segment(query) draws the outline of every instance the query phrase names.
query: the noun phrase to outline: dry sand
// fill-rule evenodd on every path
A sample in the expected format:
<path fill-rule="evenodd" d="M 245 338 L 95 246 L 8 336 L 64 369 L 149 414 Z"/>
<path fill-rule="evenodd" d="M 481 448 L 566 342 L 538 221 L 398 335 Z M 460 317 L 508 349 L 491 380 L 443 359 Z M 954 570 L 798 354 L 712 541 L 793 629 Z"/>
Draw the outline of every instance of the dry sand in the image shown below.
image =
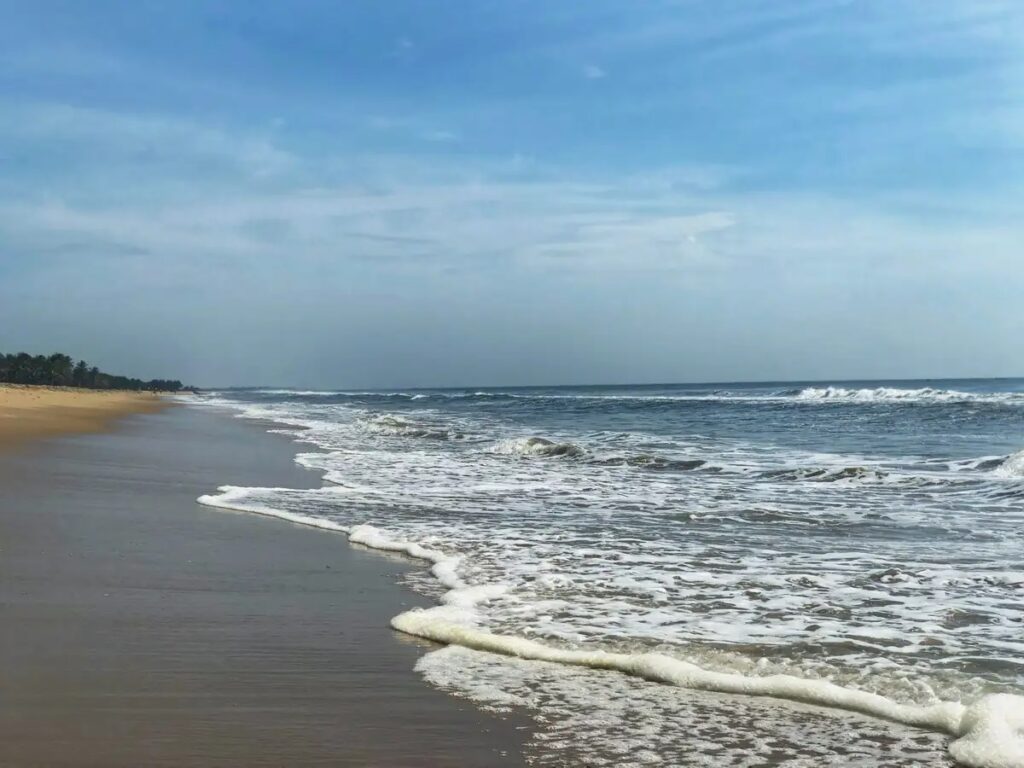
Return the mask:
<path fill-rule="evenodd" d="M 154 393 L 88 390 L 84 389 L 0 384 L 0 452 L 30 440 L 68 434 L 106 431 L 116 420 L 132 414 L 154 412 L 169 406 L 172 402 Z"/>

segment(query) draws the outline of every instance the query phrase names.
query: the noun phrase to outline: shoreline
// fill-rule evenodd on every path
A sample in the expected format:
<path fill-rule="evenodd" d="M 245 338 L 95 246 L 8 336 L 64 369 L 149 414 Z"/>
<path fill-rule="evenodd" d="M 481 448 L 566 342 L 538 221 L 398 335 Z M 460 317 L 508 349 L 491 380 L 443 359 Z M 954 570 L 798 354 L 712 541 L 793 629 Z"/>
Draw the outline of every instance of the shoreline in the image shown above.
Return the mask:
<path fill-rule="evenodd" d="M 72 434 L 95 433 L 109 430 L 119 420 L 132 415 L 152 413 L 174 406 L 174 402 L 157 393 L 114 390 L 102 390 L 34 385 L 0 384 L 0 452 L 5 452 L 32 441 Z"/>
<path fill-rule="evenodd" d="M 636 686 L 667 684 L 659 692 L 682 699 L 679 713 L 696 701 L 707 710 L 741 708 L 778 718 L 783 727 L 798 731 L 809 727 L 828 732 L 835 724 L 857 722 L 865 747 L 908 745 L 925 760 L 946 765 L 950 757 L 964 765 L 1012 765 L 1013 744 L 991 744 L 988 734 L 971 725 L 983 719 L 1013 721 L 1018 697 L 989 694 L 965 705 L 957 699 L 907 703 L 853 686 L 847 687 L 812 676 L 778 674 L 763 676 L 708 669 L 658 653 L 618 653 L 597 649 L 569 650 L 518 636 L 496 634 L 447 620 L 448 604 L 460 607 L 485 598 L 501 585 L 465 585 L 454 574 L 453 559 L 413 538 L 392 538 L 373 525 L 361 523 L 359 517 L 343 525 L 329 515 L 307 515 L 305 509 L 330 508 L 330 500 L 318 501 L 311 495 L 302 499 L 280 498 L 281 507 L 273 512 L 262 499 L 246 507 L 245 493 L 262 489 L 231 488 L 199 499 L 203 504 L 282 519 L 328 531 L 347 534 L 350 542 L 383 551 L 400 551 L 433 566 L 433 574 L 448 591 L 427 610 L 405 612 L 392 618 L 391 626 L 412 636 L 433 640 L 446 647 L 444 658 L 436 657 L 437 663 L 420 665 L 427 678 L 437 686 L 489 706 L 507 707 L 515 699 L 521 707 L 533 691 L 528 688 L 525 698 L 479 693 L 488 675 L 482 663 L 463 680 L 445 663 L 453 659 L 471 667 L 473 658 L 491 657 L 488 666 L 542 664 L 558 670 L 547 677 L 582 668 L 604 674 L 622 673 Z M 275 421 L 262 416 L 250 418 L 259 423 L 275 425 L 298 435 L 304 428 L 287 418 Z M 849 746 L 838 732 L 827 747 L 841 753 Z M 546 714 L 537 719 L 538 732 L 544 734 L 552 717 Z M 773 754 L 765 765 L 781 764 L 783 757 Z M 746 738 L 738 746 L 745 751 L 753 748 Z M 498 686 L 511 682 L 495 674 Z M 311 441 L 319 452 L 323 443 Z"/>
<path fill-rule="evenodd" d="M 428 685 L 413 668 L 428 646 L 391 630 L 387 623 L 395 613 L 431 603 L 395 582 L 416 564 L 365 551 L 316 530 L 265 517 L 203 508 L 194 498 L 225 483 L 320 487 L 320 475 L 295 465 L 293 442 L 264 434 L 260 426 L 195 408 L 177 408 L 126 420 L 114 434 L 79 434 L 32 444 L 0 457 L 0 485 L 6 492 L 0 510 L 0 611 L 3 625 L 0 712 L 0 764 L 22 766 L 176 766 L 385 765 L 410 768 L 455 764 L 472 768 L 520 766 L 526 719 L 493 716 Z"/>

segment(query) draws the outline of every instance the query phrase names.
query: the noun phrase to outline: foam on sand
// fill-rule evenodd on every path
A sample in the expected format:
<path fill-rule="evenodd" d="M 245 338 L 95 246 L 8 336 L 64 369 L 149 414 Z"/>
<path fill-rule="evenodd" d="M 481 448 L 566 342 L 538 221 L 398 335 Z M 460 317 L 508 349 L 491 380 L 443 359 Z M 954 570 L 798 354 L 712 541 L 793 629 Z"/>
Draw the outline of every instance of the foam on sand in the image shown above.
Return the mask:
<path fill-rule="evenodd" d="M 394 618 L 391 623 L 399 631 L 436 642 L 525 659 L 615 671 L 647 680 L 691 689 L 784 699 L 861 713 L 896 722 L 949 734 L 955 738 L 949 752 L 957 761 L 974 768 L 1021 768 L 1024 764 L 1024 697 L 1008 694 L 987 695 L 967 706 L 957 702 L 941 702 L 930 705 L 902 704 L 878 694 L 843 687 L 824 680 L 811 680 L 788 675 L 752 676 L 706 670 L 694 664 L 659 653 L 626 654 L 595 650 L 561 649 L 524 638 L 491 633 L 454 621 L 447 604 L 433 608 L 410 610 Z M 387 549 L 401 549 L 411 554 L 415 546 L 391 541 L 375 530 Z M 447 594 L 443 602 L 465 608 L 472 602 L 457 594 L 450 601 Z M 458 586 L 452 592 L 464 592 L 466 587 Z M 481 599 L 489 599 L 487 592 L 479 592 Z"/>
<path fill-rule="evenodd" d="M 485 710 L 506 713 L 515 708 L 534 719 L 535 729 L 524 746 L 528 763 L 536 768 L 563 768 L 567 765 L 585 765 L 591 768 L 639 768 L 654 765 L 676 768 L 763 768 L 767 765 L 800 766 L 804 768 L 950 768 L 946 736 L 862 715 L 772 699 L 693 691 L 612 672 L 598 673 L 586 668 L 500 656 L 450 645 L 420 658 L 415 667 L 430 684 L 453 695 L 468 699 Z"/>
<path fill-rule="evenodd" d="M 197 502 L 206 506 L 230 510 L 253 513 L 281 519 L 299 524 L 339 533 L 348 533 L 348 528 L 328 519 L 313 516 L 298 514 L 251 502 L 246 500 L 251 490 L 250 488 L 225 485 L 218 488 L 218 494 L 209 494 L 198 497 Z M 286 492 L 291 489 L 279 488 L 274 490 Z"/>
<path fill-rule="evenodd" d="M 391 626 L 404 633 L 441 643 L 523 659 L 611 671 L 682 688 L 791 700 L 829 708 L 852 711 L 953 736 L 949 749 L 953 759 L 972 768 L 1022 768 L 1024 764 L 1024 697 L 1010 694 L 990 694 L 968 704 L 946 700 L 929 705 L 905 704 L 876 693 L 840 686 L 823 679 L 811 679 L 783 674 L 760 676 L 709 670 L 692 663 L 660 653 L 630 653 L 560 648 L 525 638 L 486 631 L 475 626 L 475 606 L 505 594 L 503 585 L 467 585 L 458 575 L 460 557 L 396 538 L 369 524 L 346 527 L 332 521 L 283 512 L 242 500 L 247 490 L 225 486 L 220 494 L 200 497 L 199 503 L 266 514 L 348 534 L 350 542 L 377 549 L 401 553 L 432 563 L 432 573 L 448 590 L 438 607 L 411 610 L 394 617 Z"/>

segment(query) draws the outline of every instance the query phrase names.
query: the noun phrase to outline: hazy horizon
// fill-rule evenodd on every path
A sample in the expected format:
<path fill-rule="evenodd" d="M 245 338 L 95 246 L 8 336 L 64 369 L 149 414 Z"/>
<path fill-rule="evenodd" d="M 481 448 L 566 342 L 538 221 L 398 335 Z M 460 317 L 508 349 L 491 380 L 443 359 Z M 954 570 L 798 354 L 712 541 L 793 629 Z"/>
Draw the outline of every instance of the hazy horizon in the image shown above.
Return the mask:
<path fill-rule="evenodd" d="M 178 378 L 200 386 L 294 386 L 314 389 L 545 385 L 555 382 L 739 382 L 1016 377 L 1024 372 L 1024 51 L 1024 5 L 1007 1 L 942 3 L 793 0 L 769 4 L 604 0 L 585 5 L 370 2 L 230 3 L 0 2 L 0 351 L 66 352 L 127 376 Z"/>

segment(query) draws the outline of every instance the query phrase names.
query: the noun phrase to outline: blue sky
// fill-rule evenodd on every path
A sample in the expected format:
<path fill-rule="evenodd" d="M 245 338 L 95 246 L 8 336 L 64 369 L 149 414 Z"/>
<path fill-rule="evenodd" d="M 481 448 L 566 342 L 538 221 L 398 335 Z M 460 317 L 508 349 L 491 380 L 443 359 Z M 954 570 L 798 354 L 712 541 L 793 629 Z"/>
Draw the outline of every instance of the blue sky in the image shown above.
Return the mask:
<path fill-rule="evenodd" d="M 180 376 L 202 384 L 267 383 L 312 386 L 388 386 L 1024 374 L 1024 5 L 1010 0 L 571 2 L 66 2 L 0 2 L 0 349 L 64 350 L 129 374 Z"/>

